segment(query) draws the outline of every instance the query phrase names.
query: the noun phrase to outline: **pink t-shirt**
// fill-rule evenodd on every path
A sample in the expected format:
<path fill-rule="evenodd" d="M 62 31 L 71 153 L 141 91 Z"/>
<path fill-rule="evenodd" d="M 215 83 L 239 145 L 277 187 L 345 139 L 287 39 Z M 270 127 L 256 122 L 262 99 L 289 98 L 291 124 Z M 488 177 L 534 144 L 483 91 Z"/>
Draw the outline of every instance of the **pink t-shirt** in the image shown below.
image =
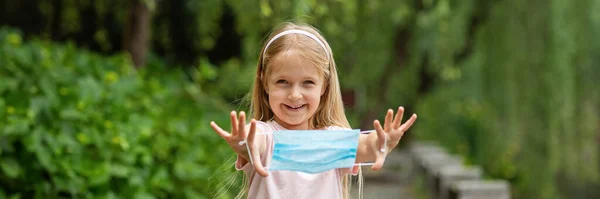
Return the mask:
<path fill-rule="evenodd" d="M 263 177 L 254 171 L 254 167 L 250 164 L 241 165 L 239 155 L 234 167 L 238 170 L 243 170 L 249 180 L 249 187 L 248 198 L 252 199 L 256 198 L 267 199 L 292 198 L 305 199 L 319 199 L 323 198 L 332 199 L 342 198 L 342 177 L 347 174 L 351 174 L 356 175 L 358 169 L 335 169 L 316 174 L 312 174 L 300 172 L 288 171 L 269 171 L 269 177 Z M 274 121 L 264 122 L 257 121 L 256 133 L 268 133 L 259 137 L 257 134 L 256 138 L 263 138 L 266 144 L 265 154 L 261 154 L 261 160 L 264 166 L 268 168 L 270 165 L 270 157 L 272 156 L 274 143 L 272 135 L 272 132 L 279 130 L 287 130 Z M 344 128 L 332 126 L 327 128 L 329 130 Z M 255 142 L 261 141 L 257 139 Z"/>

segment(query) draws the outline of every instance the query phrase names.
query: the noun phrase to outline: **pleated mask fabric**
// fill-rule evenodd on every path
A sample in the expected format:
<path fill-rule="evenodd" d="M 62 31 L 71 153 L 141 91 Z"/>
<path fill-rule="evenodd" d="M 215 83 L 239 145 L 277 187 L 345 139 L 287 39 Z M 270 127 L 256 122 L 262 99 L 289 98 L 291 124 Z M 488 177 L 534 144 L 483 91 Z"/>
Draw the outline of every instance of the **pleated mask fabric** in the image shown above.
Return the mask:
<path fill-rule="evenodd" d="M 310 173 L 319 173 L 333 169 L 340 168 L 352 168 L 355 163 L 360 131 L 358 130 L 286 130 L 282 131 L 277 131 L 273 133 L 274 145 L 274 149 L 269 170 L 272 171 L 283 170 Z"/>

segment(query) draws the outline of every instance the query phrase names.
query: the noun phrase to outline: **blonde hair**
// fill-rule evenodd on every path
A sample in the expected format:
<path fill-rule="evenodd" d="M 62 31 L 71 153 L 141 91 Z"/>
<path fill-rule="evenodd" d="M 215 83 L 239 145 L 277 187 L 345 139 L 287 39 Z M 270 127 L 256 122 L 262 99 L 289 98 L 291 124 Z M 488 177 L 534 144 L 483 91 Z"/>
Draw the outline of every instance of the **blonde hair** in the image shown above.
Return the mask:
<path fill-rule="evenodd" d="M 323 46 L 313 39 L 304 35 L 298 34 L 286 34 L 276 39 L 269 44 L 266 50 L 267 42 L 262 47 L 258 59 L 257 68 L 252 90 L 248 94 L 245 100 L 249 105 L 249 115 L 253 118 L 257 120 L 266 122 L 272 120 L 275 116 L 270 107 L 266 90 L 267 86 L 266 80 L 274 66 L 271 62 L 276 56 L 289 50 L 293 50 L 317 67 L 320 75 L 325 78 L 324 92 L 321 97 L 319 106 L 314 114 L 309 120 L 309 128 L 314 129 L 321 129 L 331 126 L 337 126 L 345 128 L 351 128 L 345 114 L 336 66 L 331 48 L 327 42 L 317 29 L 307 24 L 287 22 L 282 24 L 277 28 L 272 31 L 266 41 L 270 41 L 279 33 L 289 30 L 301 30 L 310 33 L 322 42 Z M 351 181 L 349 174 L 342 176 L 342 191 L 343 198 L 350 198 L 350 189 Z M 247 193 L 249 186 L 244 175 L 242 189 L 236 198 L 243 198 Z M 362 173 L 359 169 L 359 187 L 362 182 Z"/>
<path fill-rule="evenodd" d="M 338 126 L 346 128 L 351 128 L 345 115 L 337 73 L 336 66 L 330 46 L 317 30 L 310 25 L 287 22 L 271 33 L 267 41 L 271 40 L 276 35 L 287 30 L 302 30 L 310 33 L 314 35 L 324 44 L 327 51 L 313 39 L 299 34 L 287 34 L 273 41 L 265 51 L 266 44 L 261 49 L 258 61 L 257 68 L 250 99 L 250 114 L 254 119 L 265 122 L 273 119 L 274 114 L 269 105 L 268 98 L 266 91 L 267 84 L 266 79 L 274 67 L 271 63 L 274 57 L 289 50 L 295 50 L 299 55 L 308 60 L 319 69 L 319 73 L 325 78 L 325 91 L 321 98 L 319 106 L 314 116 L 310 118 L 309 124 L 309 128 L 320 129 L 330 126 Z"/>

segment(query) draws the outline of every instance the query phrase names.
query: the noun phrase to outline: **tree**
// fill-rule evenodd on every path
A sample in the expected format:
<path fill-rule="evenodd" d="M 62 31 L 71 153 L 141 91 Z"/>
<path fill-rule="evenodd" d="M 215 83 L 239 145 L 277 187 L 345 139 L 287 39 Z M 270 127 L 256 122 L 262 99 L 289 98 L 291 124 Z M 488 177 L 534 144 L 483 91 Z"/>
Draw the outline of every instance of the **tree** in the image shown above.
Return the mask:
<path fill-rule="evenodd" d="M 125 27 L 123 43 L 124 47 L 131 55 L 133 63 L 137 67 L 145 66 L 146 55 L 149 49 L 149 45 L 151 29 L 152 13 L 155 8 L 156 0 L 131 0 L 129 6 L 129 13 Z"/>

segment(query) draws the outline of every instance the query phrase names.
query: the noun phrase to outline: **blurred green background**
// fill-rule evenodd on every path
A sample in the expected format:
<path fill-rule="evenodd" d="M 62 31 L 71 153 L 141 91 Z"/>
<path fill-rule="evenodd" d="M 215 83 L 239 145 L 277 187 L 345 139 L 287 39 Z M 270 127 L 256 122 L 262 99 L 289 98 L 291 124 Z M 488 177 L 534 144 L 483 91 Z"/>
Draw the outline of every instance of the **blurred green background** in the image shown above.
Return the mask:
<path fill-rule="evenodd" d="M 488 177 L 510 180 L 514 198 L 599 198 L 600 194 L 600 41 L 600 0 L 379 0 L 293 0 L 289 1 L 243 0 L 5 0 L 0 3 L 0 198 L 213 198 L 216 191 L 234 175 L 231 149 L 209 127 L 210 120 L 227 127 L 229 110 L 247 110 L 242 100 L 250 88 L 260 48 L 270 30 L 283 21 L 307 22 L 319 29 L 333 48 L 349 117 L 354 128 L 371 129 L 373 119 L 382 119 L 386 109 L 404 105 L 408 113 L 417 112 L 419 119 L 401 143 L 400 148 L 412 140 L 435 140 L 453 152 L 464 156 L 468 164 L 480 164 Z M 234 179 L 233 186 L 222 198 L 234 197 L 240 183 Z"/>

